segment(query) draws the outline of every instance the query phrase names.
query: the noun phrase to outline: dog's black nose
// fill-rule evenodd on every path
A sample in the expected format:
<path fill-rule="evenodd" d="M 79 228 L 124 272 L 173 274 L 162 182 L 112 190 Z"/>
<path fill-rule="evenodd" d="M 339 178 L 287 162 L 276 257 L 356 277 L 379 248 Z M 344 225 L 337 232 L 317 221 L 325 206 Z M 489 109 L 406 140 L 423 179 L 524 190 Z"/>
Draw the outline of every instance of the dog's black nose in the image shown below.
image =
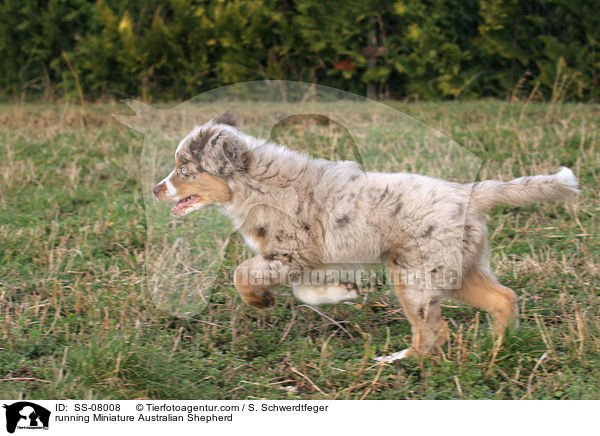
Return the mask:
<path fill-rule="evenodd" d="M 156 195 L 158 195 L 161 190 L 161 189 L 158 185 L 153 188 L 153 193 Z"/>

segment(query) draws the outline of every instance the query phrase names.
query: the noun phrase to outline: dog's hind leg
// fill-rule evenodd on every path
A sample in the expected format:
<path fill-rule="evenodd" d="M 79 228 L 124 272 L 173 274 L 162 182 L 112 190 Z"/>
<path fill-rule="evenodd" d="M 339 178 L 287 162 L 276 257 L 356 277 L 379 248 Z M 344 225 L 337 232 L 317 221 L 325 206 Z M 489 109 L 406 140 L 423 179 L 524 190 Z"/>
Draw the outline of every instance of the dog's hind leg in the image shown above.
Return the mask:
<path fill-rule="evenodd" d="M 380 362 L 391 362 L 412 355 L 426 353 L 446 343 L 449 337 L 449 330 L 441 316 L 441 306 L 440 301 L 443 295 L 443 291 L 422 289 L 411 286 L 406 286 L 402 283 L 398 272 L 392 267 L 392 277 L 396 294 L 399 298 L 412 329 L 412 340 L 410 348 L 387 356 L 376 358 Z"/>
<path fill-rule="evenodd" d="M 492 316 L 493 322 L 493 331 L 497 334 L 503 334 L 505 329 L 511 324 L 516 325 L 518 312 L 517 299 L 515 292 L 511 289 L 500 284 L 495 278 L 490 271 L 485 268 L 475 267 L 463 278 L 462 288 L 449 293 L 449 297 L 455 300 L 486 310 Z"/>

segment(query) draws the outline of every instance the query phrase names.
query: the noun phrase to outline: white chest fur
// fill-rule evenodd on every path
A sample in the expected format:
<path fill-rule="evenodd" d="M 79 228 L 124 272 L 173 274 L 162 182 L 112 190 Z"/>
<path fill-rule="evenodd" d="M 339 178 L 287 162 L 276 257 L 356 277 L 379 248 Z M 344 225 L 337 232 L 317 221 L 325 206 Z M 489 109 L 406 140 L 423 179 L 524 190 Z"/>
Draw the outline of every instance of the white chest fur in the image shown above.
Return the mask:
<path fill-rule="evenodd" d="M 247 246 L 248 246 L 257 254 L 260 250 L 260 246 L 258 240 L 257 240 L 251 236 L 242 234 L 242 235 Z"/>

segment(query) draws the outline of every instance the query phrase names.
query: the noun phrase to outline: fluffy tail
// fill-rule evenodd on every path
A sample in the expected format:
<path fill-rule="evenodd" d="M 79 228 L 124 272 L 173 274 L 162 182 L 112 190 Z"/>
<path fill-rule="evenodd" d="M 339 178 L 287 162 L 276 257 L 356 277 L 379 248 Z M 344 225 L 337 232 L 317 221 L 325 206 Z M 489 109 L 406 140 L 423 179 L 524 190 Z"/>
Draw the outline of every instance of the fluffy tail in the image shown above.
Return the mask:
<path fill-rule="evenodd" d="M 491 180 L 473 184 L 472 197 L 475 207 L 482 212 L 488 211 L 497 204 L 503 204 L 511 206 L 517 206 L 535 202 L 548 200 L 563 201 L 569 200 L 579 192 L 577 180 L 570 168 L 562 167 L 559 172 L 553 175 L 544 175 L 520 177 L 509 182 L 502 182 Z"/>

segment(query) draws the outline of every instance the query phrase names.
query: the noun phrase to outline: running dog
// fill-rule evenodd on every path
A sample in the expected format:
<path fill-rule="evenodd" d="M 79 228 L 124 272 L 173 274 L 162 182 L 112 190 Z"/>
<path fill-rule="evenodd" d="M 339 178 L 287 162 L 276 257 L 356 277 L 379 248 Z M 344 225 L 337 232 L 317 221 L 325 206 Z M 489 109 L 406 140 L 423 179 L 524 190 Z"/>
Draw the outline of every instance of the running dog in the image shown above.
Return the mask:
<path fill-rule="evenodd" d="M 414 354 L 430 352 L 448 341 L 449 331 L 441 316 L 441 299 L 452 299 L 489 311 L 493 321 L 492 330 L 500 334 L 517 319 L 516 295 L 513 290 L 500 284 L 491 272 L 486 258 L 487 244 L 486 212 L 498 204 L 517 206 L 544 200 L 568 200 L 578 193 L 577 181 L 572 171 L 563 167 L 556 174 L 521 177 L 508 182 L 490 180 L 466 184 L 455 183 L 415 174 L 366 172 L 352 161 L 335 162 L 313 158 L 280 145 L 250 136 L 241 131 L 231 114 L 227 113 L 193 129 L 178 145 L 175 154 L 175 169 L 152 190 L 159 201 L 176 203 L 171 210 L 172 215 L 182 216 L 209 205 L 215 205 L 231 218 L 235 227 L 257 255 L 237 266 L 234 275 L 234 284 L 244 302 L 257 308 L 266 308 L 274 303 L 272 290 L 279 286 L 292 286 L 295 298 L 312 305 L 336 303 L 358 297 L 358 290 L 340 280 L 336 283 L 306 283 L 304 271 L 329 270 L 381 263 L 390 268 L 395 290 L 412 328 L 412 343 L 410 348 L 379 359 L 388 362 Z"/>

